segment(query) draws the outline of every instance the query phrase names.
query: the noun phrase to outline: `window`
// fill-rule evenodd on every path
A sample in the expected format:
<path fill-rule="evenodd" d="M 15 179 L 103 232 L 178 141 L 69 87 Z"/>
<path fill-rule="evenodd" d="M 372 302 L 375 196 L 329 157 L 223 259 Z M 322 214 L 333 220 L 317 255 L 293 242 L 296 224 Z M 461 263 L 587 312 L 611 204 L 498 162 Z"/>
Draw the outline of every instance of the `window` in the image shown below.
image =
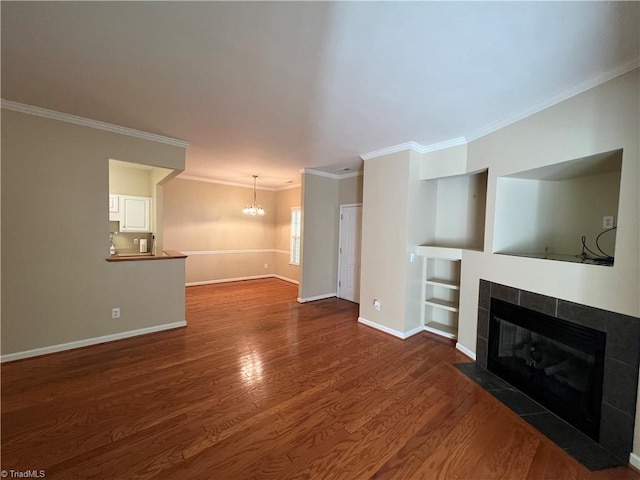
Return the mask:
<path fill-rule="evenodd" d="M 301 211 L 300 207 L 293 207 L 291 210 L 291 224 L 290 247 L 290 264 L 299 265 L 300 261 L 300 246 L 301 216 Z"/>

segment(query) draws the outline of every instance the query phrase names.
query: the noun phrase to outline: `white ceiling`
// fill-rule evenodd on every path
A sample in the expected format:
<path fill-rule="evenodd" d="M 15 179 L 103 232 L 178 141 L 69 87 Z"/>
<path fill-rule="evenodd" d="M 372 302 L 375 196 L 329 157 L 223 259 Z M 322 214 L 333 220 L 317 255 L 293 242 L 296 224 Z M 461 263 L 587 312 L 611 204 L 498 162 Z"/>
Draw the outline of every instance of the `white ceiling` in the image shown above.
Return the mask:
<path fill-rule="evenodd" d="M 261 186 L 281 187 L 288 181 L 299 182 L 299 168 L 316 168 L 329 172 L 360 167 L 359 154 L 410 141 L 428 145 L 460 137 L 470 137 L 577 86 L 597 79 L 614 69 L 637 64 L 640 50 L 640 3 L 636 2 L 468 2 L 337 2 L 258 2 L 2 2 L 2 98 L 188 141 L 186 175 L 250 184 L 255 173 Z"/>

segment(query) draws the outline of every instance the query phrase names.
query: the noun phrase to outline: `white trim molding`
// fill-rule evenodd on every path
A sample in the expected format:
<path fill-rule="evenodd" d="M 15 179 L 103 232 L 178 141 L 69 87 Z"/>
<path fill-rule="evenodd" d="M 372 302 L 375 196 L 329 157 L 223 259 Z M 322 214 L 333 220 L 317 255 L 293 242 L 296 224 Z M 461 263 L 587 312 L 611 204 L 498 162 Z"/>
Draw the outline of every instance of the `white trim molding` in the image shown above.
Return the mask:
<path fill-rule="evenodd" d="M 640 456 L 633 453 L 630 453 L 630 456 L 629 461 L 630 465 L 639 470 L 640 470 Z"/>
<path fill-rule="evenodd" d="M 354 177 L 363 176 L 364 173 L 363 170 L 359 170 L 355 171 L 344 171 L 344 173 L 340 173 L 336 174 L 339 180 L 340 179 L 352 178 Z"/>
<path fill-rule="evenodd" d="M 273 273 L 272 277 L 278 279 L 294 284 L 298 285 L 299 283 L 299 281 L 286 277 L 280 275 L 274 274 Z"/>
<path fill-rule="evenodd" d="M 407 142 L 360 155 L 360 156 L 364 161 L 395 153 L 406 151 L 412 151 L 423 154 L 424 153 L 432 152 L 466 144 L 468 140 L 464 137 L 458 137 L 441 142 L 432 144 L 430 144 L 425 146 L 414 141 Z"/>
<path fill-rule="evenodd" d="M 290 184 L 286 184 L 288 185 L 279 188 L 273 189 L 276 191 L 282 191 L 297 188 L 301 188 L 301 184 L 299 183 L 292 183 Z"/>
<path fill-rule="evenodd" d="M 360 155 L 360 158 L 364 161 L 390 154 L 399 152 L 412 150 L 419 153 L 423 153 L 425 147 L 424 146 L 413 141 L 403 143 L 391 146 L 367 153 Z"/>
<path fill-rule="evenodd" d="M 428 153 L 469 143 L 528 117 L 606 82 L 640 67 L 640 57 L 637 57 L 614 68 L 580 84 L 562 91 L 547 99 L 526 109 L 484 126 L 463 137 L 459 137 L 433 144 L 423 145 L 413 141 L 398 144 L 360 155 L 364 161 L 390 154 L 410 150 L 420 153 Z"/>
<path fill-rule="evenodd" d="M 308 168 L 300 169 L 300 174 L 309 174 L 329 178 L 340 180 L 343 179 L 355 177 L 363 175 L 363 172 L 359 170 L 357 171 L 349 171 L 342 173 L 335 173 L 327 172 L 315 169 Z"/>
<path fill-rule="evenodd" d="M 433 152 L 441 150 L 458 146 L 464 145 L 468 143 L 468 139 L 464 137 L 459 137 L 432 144 L 427 145 L 423 147 L 423 151 L 420 153 L 426 153 Z"/>
<path fill-rule="evenodd" d="M 207 183 L 238 187 L 242 188 L 253 189 L 253 185 L 211 178 L 181 173 L 175 178 L 180 179 Z M 271 191 L 281 191 L 296 188 L 300 188 L 302 184 L 296 183 L 292 184 L 289 184 L 283 187 L 272 187 L 256 186 L 256 190 Z"/>
<path fill-rule="evenodd" d="M 329 293 L 310 297 L 304 298 L 297 297 L 297 301 L 299 303 L 305 303 L 324 299 L 336 297 L 337 296 L 335 292 L 333 293 Z"/>
<path fill-rule="evenodd" d="M 14 353 L 0 356 L 0 363 L 8 362 L 27 358 L 49 354 L 93 345 L 110 342 L 128 338 L 187 326 L 186 320 L 177 322 L 139 329 L 76 341 Z"/>
<path fill-rule="evenodd" d="M 458 350 L 468 357 L 472 359 L 474 362 L 476 359 L 476 354 L 472 351 L 458 342 L 457 342 L 455 346 L 457 350 Z"/>
<path fill-rule="evenodd" d="M 423 331 L 423 327 L 419 326 L 413 329 L 406 332 L 402 332 L 377 323 L 366 319 L 362 317 L 358 317 L 358 322 L 362 324 L 404 340 L 410 337 Z"/>
<path fill-rule="evenodd" d="M 190 144 L 185 141 L 173 138 L 112 124 L 56 111 L 2 99 L 1 102 L 1 108 L 13 111 L 32 115 L 96 129 L 162 143 L 178 147 L 187 148 Z"/>
<path fill-rule="evenodd" d="M 491 123 L 467 135 L 467 141 L 471 142 L 519 121 L 586 91 L 633 70 L 640 66 L 640 56 L 629 61 L 580 84 L 560 92 L 549 98 L 522 111 L 515 113 L 497 121 Z"/>

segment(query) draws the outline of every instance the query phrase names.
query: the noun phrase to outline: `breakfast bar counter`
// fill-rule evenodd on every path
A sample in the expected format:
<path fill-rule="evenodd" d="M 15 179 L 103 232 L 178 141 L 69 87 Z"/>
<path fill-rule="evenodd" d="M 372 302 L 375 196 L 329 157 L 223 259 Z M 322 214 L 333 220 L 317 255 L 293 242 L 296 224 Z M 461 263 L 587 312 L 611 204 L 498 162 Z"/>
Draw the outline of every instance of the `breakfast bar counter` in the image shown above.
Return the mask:
<path fill-rule="evenodd" d="M 188 257 L 180 252 L 172 250 L 163 250 L 162 255 L 144 254 L 145 253 L 137 254 L 117 254 L 109 256 L 105 261 L 112 262 L 120 262 L 141 261 L 160 260 L 183 259 Z"/>

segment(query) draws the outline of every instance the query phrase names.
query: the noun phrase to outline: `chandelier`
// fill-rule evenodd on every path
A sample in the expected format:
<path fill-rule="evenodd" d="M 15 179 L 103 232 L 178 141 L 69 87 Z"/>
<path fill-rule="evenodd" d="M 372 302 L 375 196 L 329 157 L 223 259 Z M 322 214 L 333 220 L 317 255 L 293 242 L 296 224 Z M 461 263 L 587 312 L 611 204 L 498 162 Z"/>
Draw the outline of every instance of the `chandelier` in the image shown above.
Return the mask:
<path fill-rule="evenodd" d="M 259 215 L 261 216 L 265 214 L 263 207 L 257 203 L 256 198 L 256 183 L 257 175 L 253 175 L 254 182 L 253 193 L 253 203 L 245 205 L 242 211 L 244 214 L 251 215 Z"/>

